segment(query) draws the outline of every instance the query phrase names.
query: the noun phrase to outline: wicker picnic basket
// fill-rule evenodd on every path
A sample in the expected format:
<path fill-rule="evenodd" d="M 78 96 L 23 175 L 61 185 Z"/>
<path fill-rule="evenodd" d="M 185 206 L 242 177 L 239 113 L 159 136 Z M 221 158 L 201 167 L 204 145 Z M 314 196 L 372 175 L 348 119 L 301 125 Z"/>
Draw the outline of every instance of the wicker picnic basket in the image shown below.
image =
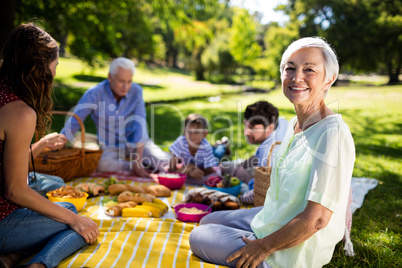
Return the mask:
<path fill-rule="evenodd" d="M 270 185 L 271 165 L 271 159 L 273 150 L 275 146 L 281 144 L 281 143 L 282 142 L 278 141 L 274 143 L 273 143 L 269 151 L 267 162 L 267 166 L 266 167 L 262 166 L 255 169 L 254 180 L 254 206 L 260 206 L 264 205 L 266 193 Z"/>
<path fill-rule="evenodd" d="M 99 160 L 102 154 L 103 150 L 91 150 L 85 149 L 85 127 L 82 121 L 78 116 L 71 112 L 61 111 L 53 111 L 52 114 L 75 116 L 74 117 L 79 123 L 81 130 L 81 134 L 82 148 L 75 148 L 65 147 L 61 149 L 52 151 L 48 150 L 45 150 L 34 159 L 35 171 L 46 174 L 55 175 L 61 177 L 66 182 L 75 177 L 81 177 L 90 176 L 96 169 Z M 32 164 L 30 170 L 33 170 Z"/>

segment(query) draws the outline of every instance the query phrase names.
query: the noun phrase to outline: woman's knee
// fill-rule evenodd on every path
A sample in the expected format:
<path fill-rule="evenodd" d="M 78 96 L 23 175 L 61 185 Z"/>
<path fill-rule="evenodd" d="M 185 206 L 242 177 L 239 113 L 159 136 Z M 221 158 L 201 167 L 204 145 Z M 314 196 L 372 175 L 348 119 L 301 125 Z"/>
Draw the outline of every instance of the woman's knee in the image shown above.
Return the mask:
<path fill-rule="evenodd" d="M 208 214 L 202 218 L 199 224 L 202 225 L 215 223 L 213 224 L 222 224 L 225 222 L 225 218 L 223 214 L 227 214 L 228 211 L 215 211 L 215 212 Z"/>
<path fill-rule="evenodd" d="M 205 240 L 206 236 L 210 235 L 211 233 L 208 225 L 202 225 L 204 226 L 199 226 L 192 230 L 189 236 L 189 242 L 192 252 L 198 255 L 200 251 L 199 249 L 203 247 L 203 240 Z"/>

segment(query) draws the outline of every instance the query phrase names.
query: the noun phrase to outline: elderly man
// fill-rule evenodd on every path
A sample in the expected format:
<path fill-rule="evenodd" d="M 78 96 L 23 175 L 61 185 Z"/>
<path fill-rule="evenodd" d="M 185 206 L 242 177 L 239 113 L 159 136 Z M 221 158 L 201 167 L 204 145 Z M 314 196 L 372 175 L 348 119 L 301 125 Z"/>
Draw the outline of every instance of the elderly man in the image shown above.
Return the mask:
<path fill-rule="evenodd" d="M 143 177 L 150 177 L 144 168 L 144 164 L 148 167 L 153 167 L 154 171 L 163 169 L 164 165 L 168 165 L 170 158 L 169 154 L 163 151 L 149 139 L 147 131 L 146 115 L 145 104 L 143 98 L 143 89 L 137 84 L 133 83 L 132 79 L 135 72 L 135 67 L 133 62 L 126 58 L 120 57 L 112 61 L 109 71 L 108 79 L 103 81 L 86 91 L 73 111 L 84 121 L 89 114 L 96 125 L 99 144 L 104 151 L 98 165 L 98 171 L 102 171 L 109 172 L 114 171 L 131 170 L 133 174 Z M 61 133 L 65 135 L 70 141 L 74 140 L 74 135 L 79 129 L 79 124 L 72 116 L 66 123 Z"/>

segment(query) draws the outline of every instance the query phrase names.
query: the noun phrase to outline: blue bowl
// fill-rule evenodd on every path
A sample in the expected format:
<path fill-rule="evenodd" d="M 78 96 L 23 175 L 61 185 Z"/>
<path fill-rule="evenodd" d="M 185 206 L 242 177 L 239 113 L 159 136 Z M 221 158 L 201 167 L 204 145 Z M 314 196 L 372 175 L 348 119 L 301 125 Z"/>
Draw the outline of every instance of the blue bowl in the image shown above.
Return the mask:
<path fill-rule="evenodd" d="M 243 183 L 239 183 L 241 184 L 231 187 L 225 188 L 220 188 L 210 187 L 205 185 L 207 189 L 215 190 L 219 191 L 224 192 L 237 197 L 240 193 L 241 189 L 241 185 Z"/>

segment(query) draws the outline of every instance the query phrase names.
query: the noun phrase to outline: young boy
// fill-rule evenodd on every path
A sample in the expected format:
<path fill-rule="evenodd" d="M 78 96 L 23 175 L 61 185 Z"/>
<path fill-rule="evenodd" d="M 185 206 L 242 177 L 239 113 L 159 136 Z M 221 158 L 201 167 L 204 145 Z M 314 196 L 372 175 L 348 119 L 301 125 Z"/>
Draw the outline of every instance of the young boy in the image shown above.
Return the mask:
<path fill-rule="evenodd" d="M 245 183 L 249 183 L 253 179 L 255 167 L 262 166 L 266 166 L 268 154 L 272 144 L 277 141 L 282 141 L 286 133 L 287 125 L 288 124 L 287 120 L 279 116 L 279 110 L 272 104 L 266 101 L 259 101 L 247 106 L 244 112 L 244 135 L 246 138 L 248 143 L 252 145 L 259 145 L 257 151 L 249 158 L 239 163 L 238 161 L 227 161 L 221 163 L 221 168 L 223 173 L 228 173 L 239 178 L 239 179 Z"/>
<path fill-rule="evenodd" d="M 202 185 L 204 182 L 204 176 L 208 175 L 215 172 L 215 169 L 218 165 L 218 161 L 213 154 L 212 147 L 205 137 L 206 137 L 208 133 L 207 122 L 205 118 L 198 114 L 192 113 L 185 118 L 184 135 L 179 136 L 169 148 L 172 155 L 169 166 L 169 171 L 183 173 L 188 175 L 187 182 Z M 178 167 L 180 163 L 182 166 Z"/>

